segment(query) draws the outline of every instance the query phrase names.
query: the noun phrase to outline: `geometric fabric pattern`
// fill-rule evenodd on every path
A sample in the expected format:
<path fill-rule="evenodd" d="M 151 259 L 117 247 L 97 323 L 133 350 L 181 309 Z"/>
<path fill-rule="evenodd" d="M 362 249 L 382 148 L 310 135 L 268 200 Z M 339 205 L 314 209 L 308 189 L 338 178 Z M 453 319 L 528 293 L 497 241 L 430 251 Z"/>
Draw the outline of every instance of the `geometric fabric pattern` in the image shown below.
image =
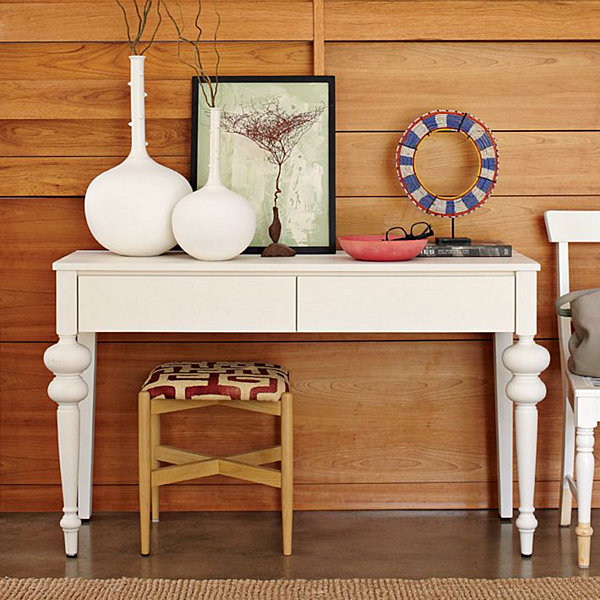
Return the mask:
<path fill-rule="evenodd" d="M 169 362 L 159 365 L 152 370 L 140 391 L 149 392 L 152 399 L 203 400 L 252 400 L 270 402 L 280 402 L 282 393 L 290 391 L 289 372 L 279 365 L 259 362 L 202 361 L 198 362 Z"/>
<path fill-rule="evenodd" d="M 480 207 L 491 195 L 498 176 L 498 150 L 496 141 L 492 133 L 479 119 L 465 112 L 449 110 L 435 110 L 424 114 L 417 118 L 406 130 L 397 147 L 396 154 L 396 170 L 401 184 L 407 194 L 419 209 L 429 214 L 444 217 L 454 217 L 463 216 Z M 457 196 L 445 196 L 433 194 L 420 181 L 414 167 L 416 153 L 420 142 L 431 133 L 439 130 L 460 132 L 472 142 L 478 154 L 479 160 L 479 168 L 478 175 L 469 189 Z"/>

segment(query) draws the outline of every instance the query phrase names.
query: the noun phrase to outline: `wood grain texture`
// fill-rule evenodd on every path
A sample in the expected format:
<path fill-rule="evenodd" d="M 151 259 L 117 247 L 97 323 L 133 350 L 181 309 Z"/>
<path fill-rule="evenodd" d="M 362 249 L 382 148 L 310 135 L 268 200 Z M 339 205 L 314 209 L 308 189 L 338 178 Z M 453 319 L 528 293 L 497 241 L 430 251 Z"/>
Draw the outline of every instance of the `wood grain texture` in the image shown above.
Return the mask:
<path fill-rule="evenodd" d="M 88 185 L 97 175 L 115 166 L 124 160 L 126 154 L 114 157 L 44 157 L 26 158 L 16 157 L 4 158 L 0 166 L 0 196 L 79 196 L 84 195 Z M 189 158 L 179 156 L 161 156 L 154 153 L 153 158 L 162 164 L 179 172 L 185 177 L 189 177 Z"/>
<path fill-rule="evenodd" d="M 500 151 L 500 173 L 494 194 L 499 195 L 521 195 L 525 192 L 529 195 L 569 195 L 596 194 L 600 186 L 600 173 L 594 167 L 600 159 L 600 132 L 497 132 L 496 137 Z M 397 196 L 404 195 L 395 171 L 395 152 L 401 133 L 340 133 L 337 137 L 337 196 Z M 430 180 L 435 178 L 435 172 L 445 167 L 446 161 L 450 164 L 454 157 L 440 157 L 440 161 L 430 164 L 422 176 Z"/>
<path fill-rule="evenodd" d="M 448 495 L 445 507 L 495 505 L 495 470 L 492 384 L 486 374 L 492 363 L 491 342 L 454 342 L 436 343 L 413 342 L 378 344 L 263 344 L 258 349 L 261 359 L 280 361 L 292 370 L 295 399 L 295 457 L 296 483 L 310 494 L 327 488 L 332 491 L 323 498 L 305 496 L 311 508 L 374 508 L 375 497 L 352 495 L 355 487 L 377 485 L 380 492 L 403 483 L 404 499 L 378 496 L 377 507 L 398 507 L 419 500 L 419 507 L 435 506 L 442 500 L 437 491 L 441 485 L 474 484 L 487 491 L 483 496 L 459 499 Z M 166 358 L 181 359 L 188 356 L 247 358 L 257 351 L 256 346 L 241 344 L 100 344 L 99 359 L 95 481 L 98 487 L 136 485 L 137 391 L 149 368 Z M 0 353 L 8 376 L 2 387 L 0 453 L 2 493 L 11 486 L 35 486 L 58 485 L 59 479 L 56 455 L 55 405 L 44 395 L 50 375 L 38 369 L 44 344 L 0 344 Z M 275 418 L 217 408 L 163 417 L 164 443 L 218 455 L 236 453 L 273 445 L 279 435 Z M 554 364 L 544 378 L 549 387 L 549 396 L 540 406 L 540 430 L 537 473 L 541 482 L 558 480 L 561 408 L 558 364 Z M 240 487 L 216 476 L 197 485 Z M 328 364 L 328 370 L 320 379 L 313 376 L 318 365 Z M 189 501 L 174 508 L 199 508 Z M 22 403 L 24 392 L 32 401 Z M 555 342 L 548 348 L 556 353 Z"/>
<path fill-rule="evenodd" d="M 0 41 L 13 42 L 31 41 L 40 42 L 87 41 L 123 41 L 127 39 L 122 15 L 117 4 L 111 0 L 49 1 L 15 2 L 0 2 Z M 245 2 L 241 0 L 220 0 L 218 6 L 221 17 L 221 26 L 219 30 L 219 40 L 312 40 L 312 6 L 309 0 L 261 0 L 257 2 Z M 206 7 L 203 13 L 203 27 L 209 40 L 213 34 L 216 22 L 214 12 Z M 194 0 L 180 0 L 185 23 L 193 23 L 197 4 Z M 157 34 L 159 40 L 174 40 L 176 35 L 171 23 L 165 18 Z M 148 19 L 148 32 L 154 31 L 156 23 L 154 14 Z M 150 32 L 144 39 L 151 38 Z"/>
<path fill-rule="evenodd" d="M 432 106 L 464 108 L 482 117 L 492 129 L 535 130 L 594 129 L 600 102 L 593 93 L 594 85 L 600 82 L 600 54 L 597 43 L 554 44 L 408 43 L 372 44 L 327 44 L 328 71 L 337 77 L 338 130 L 399 130 Z M 0 99 L 0 118 L 77 118 L 83 114 L 97 118 L 128 117 L 126 47 L 100 43 L 97 51 L 92 44 L 55 44 L 59 47 L 46 56 L 42 44 L 8 44 L 0 47 L 0 71 L 6 81 Z M 176 44 L 157 44 L 147 59 L 148 117 L 189 118 L 189 70 L 176 60 Z M 309 44 L 253 43 L 249 44 L 223 44 L 222 74 L 305 74 L 311 72 Z M 356 106 L 368 106 L 370 110 L 356 110 Z M 408 82 L 419 79 L 419 87 Z M 567 77 L 570 86 L 563 86 Z"/>
<path fill-rule="evenodd" d="M 375 232 L 424 218 L 403 195 L 393 168 L 394 150 L 403 128 L 425 109 L 454 107 L 475 113 L 499 134 L 500 176 L 495 198 L 467 219 L 457 222 L 458 232 L 481 238 L 502 239 L 543 264 L 538 280 L 539 334 L 552 353 L 553 364 L 544 377 L 550 393 L 541 405 L 537 506 L 557 506 L 560 434 L 560 388 L 553 316 L 555 251 L 546 241 L 542 212 L 551 209 L 598 209 L 599 100 L 594 92 L 600 82 L 600 4 L 594 0 L 507 0 L 495 3 L 478 0 L 324 0 L 327 72 L 337 76 L 338 176 L 337 233 Z M 136 391 L 147 370 L 161 360 L 201 356 L 277 359 L 292 369 L 296 388 L 296 507 L 302 509 L 421 508 L 481 508 L 497 506 L 490 335 L 292 334 L 108 334 L 100 336 L 96 510 L 136 510 Z M 50 262 L 73 250 L 98 247 L 84 223 L 82 195 L 91 178 L 123 159 L 129 148 L 128 48 L 115 0 L 0 0 L 0 219 L 0 341 L 0 409 L 0 510 L 57 510 L 61 508 L 54 406 L 44 391 L 51 377 L 42 364 L 43 349 L 54 340 L 54 278 Z M 223 74 L 311 74 L 313 66 L 314 9 L 310 0 L 219 0 L 223 21 L 220 44 Z M 189 160 L 190 72 L 177 61 L 173 30 L 165 23 L 146 61 L 148 140 L 154 157 L 186 174 Z M 273 418 L 208 409 L 188 418 L 166 417 L 165 435 L 198 450 L 226 454 L 276 444 L 277 430 Z M 165 510 L 278 510 L 279 492 L 249 484 L 235 484 L 219 477 L 164 489 L 161 499 Z M 581 244 L 573 249 L 573 288 L 596 286 L 600 249 Z M 437 234 L 449 234 L 449 222 L 432 219 Z M 430 175 L 446 167 L 447 156 L 438 158 L 430 166 Z M 212 70 L 214 58 L 208 43 L 203 56 Z M 182 0 L 188 20 L 196 0 Z"/>
<path fill-rule="evenodd" d="M 497 507 L 497 492 L 494 484 L 475 482 L 454 482 L 450 487 L 447 483 L 393 484 L 296 484 L 294 490 L 295 510 L 362 510 L 407 509 L 482 509 Z M 280 506 L 279 491 L 265 486 L 251 485 L 202 485 L 191 484 L 167 486 L 161 490 L 161 509 L 169 511 L 278 511 Z M 60 511 L 62 506 L 60 485 L 0 485 L 0 505 L 3 511 L 14 512 L 28 511 L 35 512 Z M 94 485 L 94 511 L 138 511 L 137 485 Z M 557 508 L 559 480 L 538 480 L 536 487 L 536 508 Z M 593 497 L 594 505 L 600 504 L 600 486 L 595 485 Z M 27 505 L 23 504 L 23 497 L 27 497 Z M 518 498 L 515 485 L 514 498 Z"/>
<path fill-rule="evenodd" d="M 127 43 L 95 43 L 85 42 L 37 43 L 0 43 L 0 80 L 27 80 L 34 81 L 51 80 L 55 82 L 62 80 L 126 80 L 129 74 L 129 47 Z M 309 42 L 218 42 L 218 48 L 221 56 L 220 69 L 221 74 L 236 75 L 261 74 L 265 75 L 310 74 L 312 70 L 312 48 Z M 161 80 L 190 79 L 192 74 L 190 68 L 177 60 L 177 42 L 155 42 L 146 54 L 145 81 Z M 208 44 L 202 51 L 202 59 L 210 73 L 214 70 L 216 56 Z"/>
<path fill-rule="evenodd" d="M 559 40 L 595 39 L 600 36 L 600 6 L 593 0 L 505 0 L 490 2 L 483 0 L 411 0 L 400 2 L 393 0 L 326 0 L 325 33 L 327 40 L 378 41 L 391 40 Z"/>
<path fill-rule="evenodd" d="M 328 43 L 326 49 L 327 70 L 336 77 L 338 130 L 396 130 L 405 128 L 419 115 L 435 108 L 449 108 L 468 111 L 482 118 L 492 130 L 564 130 L 596 129 L 600 112 L 600 100 L 594 90 L 600 83 L 600 45 L 596 42 L 572 43 L 461 43 Z"/>
<path fill-rule="evenodd" d="M 501 132 L 496 135 L 500 148 L 500 175 L 494 194 L 504 196 L 521 196 L 525 188 L 528 195 L 594 195 L 600 187 L 600 174 L 595 166 L 600 160 L 600 132 Z M 101 172 L 117 164 L 124 156 L 119 157 L 10 157 L 3 159 L 0 169 L 0 196 L 74 196 L 83 195 L 91 179 Z M 398 182 L 394 164 L 395 150 L 401 133 L 388 132 L 384 133 L 341 133 L 337 135 L 337 192 L 339 196 L 402 196 L 403 191 Z M 187 156 L 163 156 L 155 151 L 155 159 L 187 176 L 189 171 L 189 160 Z M 434 179 L 436 171 L 444 168 L 445 162 L 440 155 L 440 161 L 432 162 L 423 173 L 428 180 Z M 449 165 L 453 157 L 446 157 Z"/>
<path fill-rule="evenodd" d="M 82 156 L 91 155 L 95 157 L 105 156 L 126 155 L 131 147 L 131 135 L 127 119 L 96 119 L 92 120 L 80 119 L 52 119 L 0 120 L 0 156 L 9 157 L 53 157 Z M 164 156 L 182 156 L 189 152 L 191 142 L 190 125 L 189 119 L 148 119 L 146 123 L 146 137 L 150 153 L 159 152 Z"/>
<path fill-rule="evenodd" d="M 128 77 L 124 77 L 118 80 L 67 80 L 54 81 L 50 80 L 36 82 L 28 80 L 3 81 L 3 91 L 0 97 L 0 118 L 13 119 L 74 119 L 79 120 L 113 118 L 121 118 L 125 120 L 129 118 L 129 89 L 127 85 Z M 146 101 L 146 118 L 189 118 L 191 111 L 191 78 L 186 79 L 150 81 L 144 86 L 148 95 Z"/>
<path fill-rule="evenodd" d="M 324 6 L 325 0 L 313 0 L 313 67 L 314 75 L 325 75 L 325 50 L 324 27 Z"/>

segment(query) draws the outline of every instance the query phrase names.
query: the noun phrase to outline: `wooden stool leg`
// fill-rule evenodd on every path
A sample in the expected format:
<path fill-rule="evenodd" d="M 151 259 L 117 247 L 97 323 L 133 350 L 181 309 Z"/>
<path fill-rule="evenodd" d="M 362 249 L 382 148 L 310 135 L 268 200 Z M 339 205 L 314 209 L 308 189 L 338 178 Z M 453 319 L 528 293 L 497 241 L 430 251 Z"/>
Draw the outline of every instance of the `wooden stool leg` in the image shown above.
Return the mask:
<path fill-rule="evenodd" d="M 151 436 L 152 458 L 151 466 L 154 471 L 160 467 L 160 462 L 155 459 L 156 447 L 160 445 L 161 441 L 160 414 L 151 415 Z M 159 509 L 159 496 L 160 486 L 153 486 L 151 489 L 151 504 L 152 522 L 158 522 L 160 514 Z"/>
<path fill-rule="evenodd" d="M 292 555 L 293 504 L 293 402 L 291 393 L 283 393 L 281 400 L 281 487 L 282 521 L 283 555 Z"/>
<path fill-rule="evenodd" d="M 150 553 L 150 517 L 151 495 L 151 460 L 152 456 L 151 439 L 151 428 L 150 395 L 146 392 L 139 393 L 139 409 L 138 416 L 139 420 L 138 433 L 139 457 L 139 495 L 140 523 L 141 555 L 147 555 Z"/>

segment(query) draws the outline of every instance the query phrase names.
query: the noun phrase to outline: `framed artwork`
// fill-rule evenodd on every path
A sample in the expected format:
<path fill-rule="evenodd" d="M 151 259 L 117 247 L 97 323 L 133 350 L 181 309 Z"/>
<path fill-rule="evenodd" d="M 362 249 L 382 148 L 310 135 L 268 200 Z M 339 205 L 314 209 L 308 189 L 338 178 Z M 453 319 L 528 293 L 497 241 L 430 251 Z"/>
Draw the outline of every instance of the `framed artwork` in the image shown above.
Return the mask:
<path fill-rule="evenodd" d="M 279 227 L 278 245 L 291 248 L 298 253 L 335 253 L 335 110 L 334 77 L 326 76 L 232 76 L 220 77 L 216 105 L 221 108 L 221 178 L 224 185 L 250 200 L 257 216 L 256 235 L 246 253 L 260 253 L 272 243 L 274 227 Z M 203 187 L 208 175 L 209 141 L 209 112 L 201 92 L 198 77 L 193 77 L 193 104 L 192 129 L 191 179 L 194 190 Z"/>

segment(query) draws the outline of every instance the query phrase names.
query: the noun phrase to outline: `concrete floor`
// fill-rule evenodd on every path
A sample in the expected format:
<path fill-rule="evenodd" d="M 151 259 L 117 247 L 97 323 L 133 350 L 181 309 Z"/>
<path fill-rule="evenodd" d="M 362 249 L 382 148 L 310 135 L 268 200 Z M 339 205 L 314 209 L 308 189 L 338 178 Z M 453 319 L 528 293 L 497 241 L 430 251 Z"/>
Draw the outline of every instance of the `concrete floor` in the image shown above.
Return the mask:
<path fill-rule="evenodd" d="M 533 559 L 520 558 L 517 532 L 512 522 L 499 520 L 495 511 L 346 511 L 342 512 L 297 512 L 295 516 L 294 557 L 283 557 L 279 550 L 279 515 L 275 513 L 162 513 L 160 524 L 152 525 L 152 556 L 143 558 L 139 553 L 137 513 L 98 513 L 81 528 L 79 557 L 72 559 L 64 557 L 58 515 L 46 513 L 0 514 L 0 576 L 25 577 L 76 577 L 107 578 L 123 576 L 149 578 L 402 578 L 467 577 L 490 578 L 590 575 L 600 575 L 600 536 L 594 536 L 592 544 L 592 568 L 581 572 L 576 565 L 576 540 L 573 528 L 558 528 L 558 511 L 537 511 L 538 522 Z"/>

